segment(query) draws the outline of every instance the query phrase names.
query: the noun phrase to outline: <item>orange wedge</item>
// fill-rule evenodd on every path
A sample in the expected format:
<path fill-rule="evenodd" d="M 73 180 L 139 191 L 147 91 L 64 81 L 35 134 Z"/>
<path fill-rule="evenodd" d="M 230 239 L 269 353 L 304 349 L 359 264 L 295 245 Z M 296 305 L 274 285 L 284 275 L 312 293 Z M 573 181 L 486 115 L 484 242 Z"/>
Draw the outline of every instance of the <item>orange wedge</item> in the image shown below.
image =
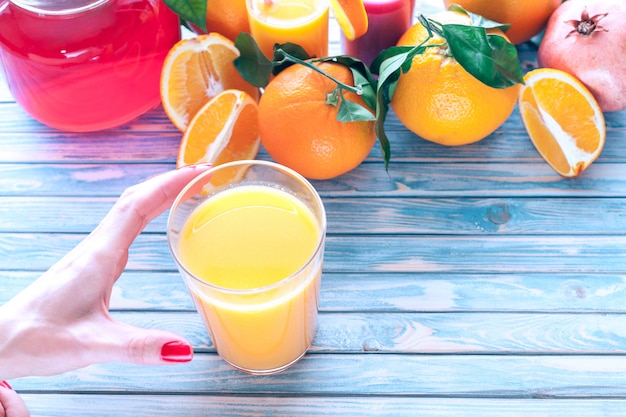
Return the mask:
<path fill-rule="evenodd" d="M 239 52 L 231 40 L 217 33 L 210 33 L 179 41 L 169 52 L 164 62 L 161 77 L 160 88 L 161 98 L 164 110 L 171 121 L 180 131 L 185 131 L 189 122 L 194 116 L 207 102 L 218 94 L 228 89 L 236 89 L 245 91 L 255 99 L 258 99 L 258 90 L 243 79 L 233 65 L 233 60 L 239 56 Z"/>
<path fill-rule="evenodd" d="M 200 163 L 211 163 L 215 166 L 230 161 L 256 158 L 260 145 L 260 139 L 258 125 L 258 106 L 256 100 L 246 92 L 232 89 L 218 94 L 199 110 L 190 122 L 181 142 L 177 162 L 177 167 Z"/>
<path fill-rule="evenodd" d="M 368 26 L 368 17 L 362 0 L 330 0 L 330 6 L 337 23 L 347 40 L 353 40 L 361 36 L 367 32 Z"/>
<path fill-rule="evenodd" d="M 565 177 L 575 177 L 585 170 L 600 154 L 604 146 L 606 135 L 606 127 L 603 113 L 594 97 L 584 85 L 573 76 L 560 70 L 542 68 L 528 72 L 524 78 L 525 84 L 520 90 L 519 107 L 523 122 L 534 145 L 540 154 L 556 172 Z"/>

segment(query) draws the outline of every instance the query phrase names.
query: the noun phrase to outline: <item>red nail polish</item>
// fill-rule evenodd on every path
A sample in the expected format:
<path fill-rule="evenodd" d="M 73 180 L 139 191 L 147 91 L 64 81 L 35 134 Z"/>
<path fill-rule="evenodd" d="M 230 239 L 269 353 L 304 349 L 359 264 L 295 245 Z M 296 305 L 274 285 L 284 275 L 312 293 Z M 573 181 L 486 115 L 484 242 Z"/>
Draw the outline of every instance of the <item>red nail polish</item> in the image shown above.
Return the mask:
<path fill-rule="evenodd" d="M 177 341 L 173 341 L 175 342 L 170 342 L 163 345 L 161 351 L 161 357 L 164 361 L 171 362 L 189 362 L 193 357 L 193 351 L 191 346 L 185 343 Z"/>
<path fill-rule="evenodd" d="M 4 387 L 12 390 L 12 388 L 9 384 L 8 382 L 4 381 L 0 381 L 0 386 L 3 386 Z"/>

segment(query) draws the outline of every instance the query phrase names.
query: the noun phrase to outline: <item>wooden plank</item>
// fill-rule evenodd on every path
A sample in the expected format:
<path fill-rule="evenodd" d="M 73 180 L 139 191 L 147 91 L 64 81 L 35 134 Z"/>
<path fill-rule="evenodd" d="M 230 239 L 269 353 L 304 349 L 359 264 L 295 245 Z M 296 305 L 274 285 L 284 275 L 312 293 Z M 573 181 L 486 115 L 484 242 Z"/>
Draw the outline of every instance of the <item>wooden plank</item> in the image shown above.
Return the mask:
<path fill-rule="evenodd" d="M 0 139 L 3 144 L 3 150 L 0 156 L 0 162 L 33 164 L 34 163 L 108 163 L 112 162 L 121 163 L 171 163 L 175 162 L 182 133 L 175 129 L 164 128 L 154 128 L 154 132 L 146 128 L 136 128 L 122 132 L 114 130 L 108 130 L 86 134 L 55 131 L 33 134 L 31 129 L 24 133 L 12 133 L 8 130 L 1 130 Z"/>
<path fill-rule="evenodd" d="M 3 134 L 18 133 L 25 134 L 62 135 L 64 132 L 45 125 L 34 119 L 27 113 L 16 103 L 0 103 L 0 130 Z M 93 133 L 85 133 L 81 135 L 70 134 L 70 137 L 81 136 L 88 138 L 92 136 L 97 136 L 111 132 L 117 132 L 117 134 L 136 131 L 151 131 L 157 133 L 161 131 L 170 132 L 176 132 L 176 129 L 165 115 L 164 110 L 158 106 L 132 121 L 124 125 L 114 128 Z"/>
<path fill-rule="evenodd" d="M 177 365 L 165 371 L 160 367 L 113 363 L 94 365 L 57 376 L 42 378 L 27 378 L 11 381 L 15 389 L 27 391 L 42 390 L 58 393 L 80 392 L 85 394 L 104 392 L 134 394 L 154 392 L 175 394 L 222 395 L 235 394 L 285 396 L 301 395 L 366 396 L 447 396 L 481 398 L 606 398 L 626 399 L 626 361 L 624 355 L 531 355 L 444 355 L 396 354 L 321 354 L 309 353 L 294 366 L 277 375 L 267 376 L 252 376 L 233 369 L 215 354 L 197 354 L 190 363 Z"/>
<path fill-rule="evenodd" d="M 559 176 L 545 163 L 502 163 L 498 162 L 477 164 L 471 163 L 409 164 L 391 162 L 388 174 L 377 163 L 365 163 L 349 173 L 339 177 L 332 181 L 317 181 L 313 182 L 322 196 L 385 197 L 546 197 L 614 197 L 623 195 L 626 173 L 620 164 L 593 164 L 581 177 L 565 180 Z"/>
<path fill-rule="evenodd" d="M 14 163 L 19 162 L 51 162 L 78 163 L 115 161 L 138 162 L 175 162 L 181 134 L 169 121 L 161 109 L 156 109 L 123 127 L 92 133 L 68 133 L 45 127 L 30 120 L 17 105 L 0 105 L 0 138 L 4 144 L 0 162 Z M 386 121 L 386 129 L 391 139 L 391 150 L 392 160 L 398 162 L 450 162 L 455 161 L 478 162 L 513 162 L 517 161 L 545 163 L 535 149 L 522 125 L 517 109 L 505 124 L 484 140 L 470 145 L 458 147 L 446 147 L 423 140 L 402 126 L 392 112 Z M 620 140 L 626 136 L 626 111 L 607 114 L 607 142 L 596 164 L 626 162 L 626 141 Z M 377 144 L 368 157 L 369 161 L 382 162 L 382 154 Z M 267 153 L 261 148 L 259 159 L 269 159 Z M 33 130 L 39 131 L 35 136 Z"/>
<path fill-rule="evenodd" d="M 586 314 L 555 313 L 551 314 L 525 313 L 370 313 L 364 312 L 344 313 L 320 312 L 318 319 L 318 328 L 310 351 L 316 354 L 329 353 L 459 354 L 544 355 L 548 354 L 571 355 L 589 354 L 600 355 L 626 355 L 626 333 L 623 328 L 626 321 L 624 313 Z M 180 334 L 190 341 L 197 353 L 215 353 L 215 347 L 196 311 L 163 313 L 159 312 L 113 312 L 113 318 L 140 327 L 166 330 Z"/>
<path fill-rule="evenodd" d="M 389 273 L 357 274 L 325 273 L 322 280 L 322 292 L 319 307 L 324 311 L 348 312 L 353 311 L 407 312 L 416 311 L 486 311 L 503 312 L 507 311 L 562 312 L 573 311 L 626 312 L 626 274 L 608 275 L 590 273 L 572 274 L 562 272 L 546 274 L 507 274 L 495 273 L 475 274 L 433 273 Z"/>
<path fill-rule="evenodd" d="M 626 235 L 610 236 L 588 236 L 583 239 L 571 236 L 372 236 L 367 239 L 357 236 L 329 236 L 326 241 L 324 268 L 325 272 L 362 273 L 409 272 L 418 275 L 424 273 L 507 273 L 511 274 L 532 273 L 587 273 L 618 274 L 626 272 Z M 78 235 L 2 233 L 0 237 L 0 270 L 46 270 L 85 237 Z M 163 271 L 176 271 L 165 235 L 141 235 L 131 247 L 128 270 Z"/>
<path fill-rule="evenodd" d="M 621 164 L 602 163 L 592 165 L 581 177 L 566 180 L 559 176 L 546 163 L 469 163 L 465 164 L 447 163 L 427 165 L 404 163 L 391 163 L 388 174 L 379 162 L 364 163 L 354 170 L 333 180 L 311 182 L 323 197 L 468 197 L 492 198 L 497 197 L 626 197 L 626 173 Z M 119 196 L 124 189 L 149 177 L 175 168 L 173 164 L 40 164 L 26 165 L 0 164 L 0 196 L 15 196 L 27 194 L 31 196 Z"/>
<path fill-rule="evenodd" d="M 504 235 L 607 235 L 626 234 L 626 198 L 573 198 L 565 197 L 556 199 L 534 198 L 377 198 L 350 198 L 331 197 L 323 198 L 328 222 L 327 235 L 416 234 L 429 235 L 438 234 L 471 235 L 499 234 Z M 65 198 L 12 196 L 0 198 L 0 232 L 39 233 L 87 233 L 94 229 L 116 201 L 117 197 L 71 197 Z M 145 227 L 147 233 L 164 233 L 167 229 L 167 211 Z M 355 217 L 359 224 L 368 226 L 355 227 Z"/>
<path fill-rule="evenodd" d="M 490 312 L 588 312 L 607 313 L 626 312 L 626 274 L 503 274 L 493 273 L 487 274 L 411 273 L 364 273 L 354 274 L 325 272 L 323 276 L 319 310 L 326 312 Z M 117 282 L 112 295 L 111 308 L 115 311 L 196 311 L 178 272 L 140 271 L 125 271 Z M 41 272 L 9 271 L 0 271 L 0 304 L 6 302 L 38 277 Z"/>
<path fill-rule="evenodd" d="M 89 417 L 138 417 L 142 416 L 163 417 L 217 416 L 224 417 L 259 416 L 289 417 L 300 416 L 360 416 L 364 417 L 413 416 L 421 415 L 434 416 L 461 415 L 467 417 L 535 416 L 548 417 L 576 416 L 585 417 L 623 417 L 626 406 L 626 401 L 621 399 L 585 400 L 557 399 L 491 399 L 376 396 L 353 397 L 349 396 L 308 396 L 286 397 L 257 396 L 191 395 L 172 396 L 165 393 L 154 395 L 113 395 L 27 394 L 23 395 L 33 417 L 46 416 L 78 416 L 89 410 Z"/>
<path fill-rule="evenodd" d="M 175 164 L 89 164 L 75 165 L 8 164 L 0 166 L 0 195 L 59 196 L 102 196 L 117 197 L 129 186 L 145 180 L 154 175 L 173 169 Z"/>

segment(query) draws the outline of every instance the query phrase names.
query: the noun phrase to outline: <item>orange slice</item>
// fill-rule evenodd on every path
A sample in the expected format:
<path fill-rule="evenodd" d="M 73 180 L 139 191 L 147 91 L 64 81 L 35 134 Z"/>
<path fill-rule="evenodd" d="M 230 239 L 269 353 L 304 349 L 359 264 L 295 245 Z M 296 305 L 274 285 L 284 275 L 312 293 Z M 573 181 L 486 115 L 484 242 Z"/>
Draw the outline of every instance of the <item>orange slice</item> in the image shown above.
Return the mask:
<path fill-rule="evenodd" d="M 367 32 L 368 26 L 368 17 L 362 0 L 330 0 L 330 7 L 337 22 L 346 39 L 353 40 L 361 36 Z"/>
<path fill-rule="evenodd" d="M 233 60 L 239 56 L 239 52 L 231 40 L 217 33 L 210 33 L 182 40 L 173 46 L 164 61 L 161 77 L 160 90 L 163 107 L 168 117 L 179 130 L 185 131 L 190 120 L 207 102 L 218 94 L 228 89 L 236 89 L 245 91 L 255 99 L 258 99 L 258 89 L 246 82 L 239 74 L 233 64 Z"/>
<path fill-rule="evenodd" d="M 540 154 L 556 172 L 565 177 L 575 177 L 585 170 L 600 154 L 605 143 L 606 131 L 604 116 L 595 98 L 583 84 L 573 76 L 560 70 L 542 68 L 528 72 L 524 78 L 526 84 L 520 89 L 519 107 L 523 122 L 534 145 Z"/>
<path fill-rule="evenodd" d="M 246 92 L 232 89 L 218 94 L 199 110 L 190 122 L 181 142 L 177 162 L 177 167 L 200 163 L 211 163 L 215 166 L 230 161 L 256 158 L 260 145 L 260 139 L 258 125 L 258 106 L 256 100 Z"/>

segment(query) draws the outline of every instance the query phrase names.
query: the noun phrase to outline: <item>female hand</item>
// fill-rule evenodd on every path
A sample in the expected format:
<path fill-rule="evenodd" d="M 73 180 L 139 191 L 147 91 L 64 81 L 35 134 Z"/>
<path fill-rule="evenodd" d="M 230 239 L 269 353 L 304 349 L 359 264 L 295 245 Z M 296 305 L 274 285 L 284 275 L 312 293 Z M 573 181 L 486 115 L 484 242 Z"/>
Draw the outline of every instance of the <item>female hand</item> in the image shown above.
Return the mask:
<path fill-rule="evenodd" d="M 208 169 L 207 165 L 186 167 L 157 176 L 127 189 L 94 231 L 62 259 L 32 284 L 0 308 L 0 380 L 29 376 L 51 375 L 101 362 L 117 361 L 156 365 L 190 361 L 193 355 L 192 347 L 184 338 L 170 332 L 137 328 L 114 320 L 108 311 L 112 288 L 126 266 L 130 244 L 149 222 L 171 206 L 176 196 L 188 182 Z"/>
<path fill-rule="evenodd" d="M 15 391 L 14 392 L 6 382 L 2 381 L 0 384 L 0 417 L 28 417 L 29 413 L 24 402 Z"/>

